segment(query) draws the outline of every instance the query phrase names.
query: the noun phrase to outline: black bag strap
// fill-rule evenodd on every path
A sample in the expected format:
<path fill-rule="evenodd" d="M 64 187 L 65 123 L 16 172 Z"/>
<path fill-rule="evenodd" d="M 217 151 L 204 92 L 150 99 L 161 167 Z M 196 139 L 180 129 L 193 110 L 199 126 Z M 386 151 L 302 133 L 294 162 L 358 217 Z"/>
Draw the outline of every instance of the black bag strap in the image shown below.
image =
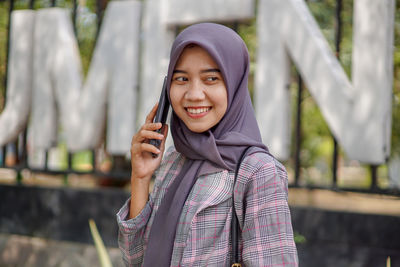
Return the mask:
<path fill-rule="evenodd" d="M 232 255 L 233 257 L 232 262 L 232 267 L 240 267 L 241 265 L 239 261 L 239 231 L 240 233 L 239 221 L 236 212 L 234 200 L 234 191 L 232 193 L 232 217 L 231 226 L 232 248 Z M 247 147 L 243 152 L 237 165 L 235 173 L 234 180 L 233 191 L 235 187 L 238 174 L 240 167 L 241 164 L 248 151 L 251 147 Z"/>

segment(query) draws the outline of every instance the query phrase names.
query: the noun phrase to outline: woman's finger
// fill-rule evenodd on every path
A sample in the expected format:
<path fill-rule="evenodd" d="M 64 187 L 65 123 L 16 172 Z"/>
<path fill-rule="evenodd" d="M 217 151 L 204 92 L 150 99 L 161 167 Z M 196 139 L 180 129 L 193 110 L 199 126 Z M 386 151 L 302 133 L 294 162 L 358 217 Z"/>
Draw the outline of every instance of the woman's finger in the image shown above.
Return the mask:
<path fill-rule="evenodd" d="M 153 131 L 145 130 L 141 130 L 140 133 L 140 135 L 142 139 L 141 141 L 147 140 L 150 139 L 157 139 L 162 140 L 164 137 L 164 135 L 160 133 Z"/>
<path fill-rule="evenodd" d="M 162 151 L 161 150 L 154 146 L 146 142 L 142 142 L 138 143 L 134 143 L 131 148 L 131 154 L 133 159 L 133 155 L 135 155 L 134 158 L 141 157 L 141 156 L 143 152 L 148 152 L 158 154 Z"/>
<path fill-rule="evenodd" d="M 146 117 L 146 123 L 150 123 L 153 122 L 155 116 L 157 111 L 158 103 L 156 103 L 153 107 L 149 114 Z"/>
<path fill-rule="evenodd" d="M 164 138 L 161 143 L 160 150 L 163 152 L 165 149 L 165 145 L 168 133 L 168 125 L 166 124 L 165 123 L 162 127 L 161 132 Z"/>
<path fill-rule="evenodd" d="M 168 133 L 168 124 L 163 124 L 161 128 L 161 134 L 166 137 L 167 137 Z"/>
<path fill-rule="evenodd" d="M 159 123 L 147 123 L 142 126 L 141 130 L 145 130 L 154 131 L 158 130 L 162 128 L 162 123 L 158 122 Z"/>
<path fill-rule="evenodd" d="M 146 140 L 144 139 L 150 138 L 148 139 L 153 139 L 153 136 L 151 132 L 158 134 L 156 131 L 162 127 L 162 124 L 160 123 L 148 123 L 144 125 L 143 125 L 137 133 L 133 136 L 132 140 L 132 144 L 136 142 L 142 142 Z M 160 138 L 155 138 L 158 139 Z M 149 135 L 150 133 L 150 137 Z"/>
<path fill-rule="evenodd" d="M 159 149 L 152 145 L 147 143 L 141 143 L 141 147 L 140 147 L 142 152 L 147 152 L 151 153 L 158 154 L 161 152 Z"/>

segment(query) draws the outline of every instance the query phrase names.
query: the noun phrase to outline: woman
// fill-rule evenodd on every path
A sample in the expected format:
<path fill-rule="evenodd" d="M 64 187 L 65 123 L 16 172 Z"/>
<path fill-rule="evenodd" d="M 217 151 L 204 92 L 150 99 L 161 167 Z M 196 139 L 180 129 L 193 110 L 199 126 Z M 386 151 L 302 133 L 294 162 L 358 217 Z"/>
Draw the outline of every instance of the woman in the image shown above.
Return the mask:
<path fill-rule="evenodd" d="M 153 131 L 163 127 L 158 123 L 152 123 L 157 106 L 148 115 L 145 123 L 132 139 L 131 155 L 132 159 L 131 198 L 122 208 L 117 215 L 120 230 L 119 243 L 125 263 L 129 266 L 229 266 L 231 254 L 230 232 L 232 213 L 232 196 L 234 192 L 235 206 L 241 230 L 239 242 L 242 262 L 246 266 L 297 266 L 297 251 L 294 243 L 290 215 L 287 202 L 287 175 L 283 166 L 270 155 L 262 142 L 247 88 L 249 67 L 249 55 L 243 40 L 233 31 L 225 26 L 209 23 L 203 23 L 188 27 L 178 35 L 172 47 L 167 79 L 168 96 L 172 107 L 171 131 L 175 148 L 169 149 L 163 157 L 167 127 L 159 134 Z M 234 180 L 235 169 L 241 155 L 247 147 L 251 147 L 241 165 L 236 184 Z M 163 140 L 160 149 L 148 144 L 149 139 Z M 149 186 L 152 176 L 155 180 L 154 188 L 149 197 Z M 158 158 L 153 158 L 151 153 L 159 154 Z"/>

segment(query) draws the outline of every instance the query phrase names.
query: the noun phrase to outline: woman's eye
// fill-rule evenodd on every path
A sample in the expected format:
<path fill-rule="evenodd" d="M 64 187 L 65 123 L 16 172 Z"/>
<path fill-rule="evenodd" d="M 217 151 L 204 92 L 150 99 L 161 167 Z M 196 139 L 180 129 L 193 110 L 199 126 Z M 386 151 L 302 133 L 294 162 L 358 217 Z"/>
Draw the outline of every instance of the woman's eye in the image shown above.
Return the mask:
<path fill-rule="evenodd" d="M 211 82 L 219 80 L 218 79 L 218 77 L 210 76 L 212 77 L 207 77 L 207 79 L 206 80 Z"/>
<path fill-rule="evenodd" d="M 184 82 L 188 80 L 186 77 L 176 77 L 174 80 L 181 82 Z"/>

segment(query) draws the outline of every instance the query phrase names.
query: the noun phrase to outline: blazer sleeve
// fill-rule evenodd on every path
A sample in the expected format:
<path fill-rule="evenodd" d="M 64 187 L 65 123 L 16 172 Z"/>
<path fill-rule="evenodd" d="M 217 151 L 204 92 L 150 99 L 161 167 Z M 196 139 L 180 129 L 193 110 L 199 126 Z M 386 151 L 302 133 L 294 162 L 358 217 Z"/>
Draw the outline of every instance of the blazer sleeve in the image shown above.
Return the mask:
<path fill-rule="evenodd" d="M 130 203 L 130 197 L 117 214 L 117 221 L 119 229 L 118 242 L 122 255 L 124 261 L 126 266 L 141 266 L 143 260 L 144 252 L 144 246 L 145 242 L 144 238 L 146 227 L 152 211 L 151 199 L 148 201 L 143 209 L 135 218 L 129 219 L 128 218 Z"/>
<path fill-rule="evenodd" d="M 170 175 L 170 170 L 171 164 L 175 162 L 179 155 L 171 146 L 166 152 L 163 158 L 163 160 L 160 166 L 153 175 L 154 182 L 154 187 L 152 191 L 149 195 L 149 199 L 142 211 L 134 218 L 128 219 L 130 203 L 130 197 L 125 203 L 117 214 L 116 216 L 119 229 L 118 243 L 126 266 L 141 266 L 143 261 L 144 252 L 147 245 L 149 223 L 154 208 L 155 208 L 154 204 L 157 198 L 158 192 L 162 186 L 163 180 L 166 175 Z"/>
<path fill-rule="evenodd" d="M 273 157 L 263 153 L 257 153 L 248 157 L 247 164 L 244 164 L 239 171 L 239 175 L 245 178 L 242 185 L 242 197 L 240 197 L 240 204 L 235 202 L 242 214 L 238 214 L 242 227 L 242 260 L 245 266 L 298 266 L 298 259 L 296 247 L 293 236 L 290 212 L 287 200 L 288 195 L 287 174 L 285 168 Z"/>

